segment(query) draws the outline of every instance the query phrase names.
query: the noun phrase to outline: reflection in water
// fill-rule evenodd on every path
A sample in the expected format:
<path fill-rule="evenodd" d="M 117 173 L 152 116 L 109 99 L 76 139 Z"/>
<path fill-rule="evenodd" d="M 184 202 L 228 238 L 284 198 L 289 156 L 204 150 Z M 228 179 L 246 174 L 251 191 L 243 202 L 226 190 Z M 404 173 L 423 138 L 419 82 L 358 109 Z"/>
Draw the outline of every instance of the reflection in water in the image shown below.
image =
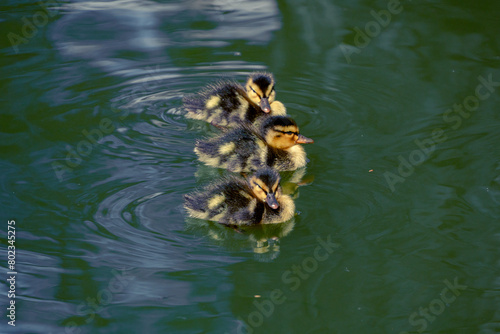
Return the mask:
<path fill-rule="evenodd" d="M 306 175 L 306 167 L 292 171 L 282 172 L 281 175 L 282 179 L 281 186 L 282 184 L 283 193 L 290 195 L 293 199 L 297 199 L 299 196 L 299 186 L 306 186 L 312 184 L 315 178 L 313 174 Z"/>
<path fill-rule="evenodd" d="M 125 75 L 133 73 L 134 57 L 153 57 L 164 58 L 166 49 L 168 54 L 181 47 L 223 47 L 235 40 L 244 40 L 251 44 L 262 44 L 269 43 L 273 32 L 279 29 L 281 24 L 278 18 L 278 9 L 275 2 L 262 0 L 249 3 L 245 1 L 199 1 L 163 3 L 144 1 L 115 0 L 107 2 L 92 1 L 63 4 L 64 15 L 52 26 L 51 36 L 61 54 L 69 60 L 80 59 L 89 61 L 92 65 L 112 73 Z"/>
<path fill-rule="evenodd" d="M 285 222 L 277 224 L 263 224 L 238 228 L 238 231 L 223 225 L 217 223 L 191 218 L 186 218 L 186 225 L 187 231 L 194 234 L 206 237 L 213 243 L 220 247 L 224 247 L 229 250 L 235 251 L 242 250 L 251 250 L 254 254 L 255 259 L 262 262 L 270 262 L 278 257 L 280 250 L 279 244 L 281 239 L 288 235 L 293 229 L 295 225 L 295 219 L 293 218 Z"/>

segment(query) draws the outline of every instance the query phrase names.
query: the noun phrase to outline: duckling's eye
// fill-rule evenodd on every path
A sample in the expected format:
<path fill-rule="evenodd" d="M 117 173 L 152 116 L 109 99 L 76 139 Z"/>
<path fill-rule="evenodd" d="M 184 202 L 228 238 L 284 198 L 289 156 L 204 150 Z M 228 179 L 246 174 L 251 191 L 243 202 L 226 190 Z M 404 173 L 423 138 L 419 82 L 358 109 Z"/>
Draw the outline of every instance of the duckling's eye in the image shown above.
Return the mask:
<path fill-rule="evenodd" d="M 298 132 L 290 131 L 283 131 L 275 129 L 276 132 L 282 133 L 288 135 L 299 135 L 299 133 Z"/>
<path fill-rule="evenodd" d="M 267 195 L 267 193 L 258 183 L 254 182 L 254 186 L 255 185 L 259 188 Z"/>
<path fill-rule="evenodd" d="M 273 86 L 269 92 L 268 98 L 269 97 L 273 94 L 273 93 L 275 90 L 275 86 Z"/>
<path fill-rule="evenodd" d="M 288 135 L 293 135 L 298 133 L 291 131 L 290 131 L 284 131 L 281 133 Z"/>
<path fill-rule="evenodd" d="M 254 90 L 252 86 L 249 86 L 252 91 L 259 97 L 261 96 Z"/>

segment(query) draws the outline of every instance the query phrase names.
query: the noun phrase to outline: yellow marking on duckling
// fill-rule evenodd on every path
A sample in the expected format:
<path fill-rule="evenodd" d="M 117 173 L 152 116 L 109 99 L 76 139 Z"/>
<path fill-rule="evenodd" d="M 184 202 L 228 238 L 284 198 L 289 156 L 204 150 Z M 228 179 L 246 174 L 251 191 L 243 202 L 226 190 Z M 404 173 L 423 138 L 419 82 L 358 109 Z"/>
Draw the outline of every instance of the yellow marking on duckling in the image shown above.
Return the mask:
<path fill-rule="evenodd" d="M 198 156 L 200 161 L 206 164 L 207 165 L 215 167 L 225 168 L 225 164 L 220 164 L 220 160 L 219 157 L 213 157 L 200 151 L 197 146 L 196 148 L 195 146 L 194 151 Z"/>
<path fill-rule="evenodd" d="M 293 201 L 290 196 L 286 195 L 282 195 L 278 200 L 279 208 L 280 211 L 278 216 L 265 216 L 261 224 L 272 224 L 281 223 L 285 222 L 289 220 L 294 216 L 295 212 L 295 205 Z"/>
<path fill-rule="evenodd" d="M 236 145 L 234 142 L 230 142 L 225 144 L 224 144 L 219 147 L 219 153 L 223 155 L 227 155 L 234 151 Z"/>
<path fill-rule="evenodd" d="M 259 149 L 256 155 L 258 155 L 259 161 L 263 164 L 265 164 L 267 159 L 268 149 L 268 148 L 267 144 L 263 141 L 259 139 L 258 138 L 257 143 Z M 253 155 L 251 158 L 255 158 Z"/>
<path fill-rule="evenodd" d="M 248 110 L 249 105 L 248 101 L 244 98 L 242 97 L 238 97 L 238 99 L 240 103 L 240 105 L 236 111 L 235 109 L 235 114 L 238 115 L 239 119 L 244 120 L 245 120 L 245 117 Z"/>
<path fill-rule="evenodd" d="M 222 118 L 221 117 L 222 109 L 220 108 L 213 108 L 215 109 L 211 110 L 210 116 L 208 117 L 206 121 L 210 123 L 213 122 L 216 117 Z M 216 121 L 215 123 L 217 123 Z"/>
<path fill-rule="evenodd" d="M 251 200 L 252 198 L 252 196 L 246 192 L 242 190 L 241 191 L 240 189 L 239 194 L 242 196 L 246 198 Z"/>
<path fill-rule="evenodd" d="M 220 159 L 217 157 L 211 157 L 207 155 L 203 155 L 205 156 L 200 156 L 200 158 L 199 160 L 210 166 L 224 168 L 224 164 L 222 164 L 220 163 Z"/>
<path fill-rule="evenodd" d="M 242 170 L 242 162 L 240 157 L 239 157 L 235 154 L 230 157 L 226 164 L 228 169 L 229 169 L 234 172 L 241 172 Z"/>
<path fill-rule="evenodd" d="M 269 97 L 270 97 L 272 92 L 273 92 L 273 88 L 274 84 L 273 81 L 268 87 L 266 91 L 266 96 Z"/>
<path fill-rule="evenodd" d="M 266 133 L 265 136 L 265 141 L 268 145 L 272 147 L 276 147 L 277 145 L 275 142 L 282 136 L 281 134 L 275 131 L 273 130 L 275 129 L 272 129 Z"/>
<path fill-rule="evenodd" d="M 256 95 L 262 97 L 263 95 L 263 93 L 259 86 L 258 86 L 252 81 L 248 83 L 250 84 L 249 85 L 252 95 Z"/>
<path fill-rule="evenodd" d="M 209 218 L 209 213 L 207 212 L 203 212 L 194 210 L 190 208 L 186 208 L 188 212 L 191 217 L 205 220 Z"/>
<path fill-rule="evenodd" d="M 286 150 L 289 153 L 290 159 L 293 165 L 294 165 L 294 169 L 300 168 L 305 166 L 307 162 L 306 159 L 306 153 L 304 149 L 301 145 L 296 145 L 291 147 Z"/>
<path fill-rule="evenodd" d="M 275 148 L 282 149 L 288 149 L 296 144 L 297 136 L 295 133 L 299 130 L 294 126 L 275 126 L 266 136 L 266 140 L 269 145 Z"/>
<path fill-rule="evenodd" d="M 221 194 L 217 195 L 215 195 L 215 196 L 208 200 L 208 207 L 209 209 L 213 209 L 215 208 L 225 201 L 225 196 Z"/>
<path fill-rule="evenodd" d="M 265 142 L 259 139 L 255 141 L 257 142 L 257 144 L 259 147 L 259 149 L 264 150 L 268 149 L 267 148 L 267 146 Z"/>
<path fill-rule="evenodd" d="M 250 212 L 254 212 L 257 204 L 257 199 L 253 198 L 248 205 L 247 210 Z"/>
<path fill-rule="evenodd" d="M 280 215 L 280 219 L 283 221 L 287 221 L 293 217 L 295 213 L 295 205 L 291 197 L 287 195 L 282 195 L 278 202 L 282 211 Z"/>
<path fill-rule="evenodd" d="M 267 194 L 264 191 L 266 188 L 265 184 L 260 181 L 260 180 L 256 178 L 252 178 L 251 185 L 252 183 L 252 188 L 251 188 L 253 192 L 255 197 L 260 201 L 265 202 Z"/>
<path fill-rule="evenodd" d="M 289 126 L 276 126 L 275 125 L 274 130 L 278 131 L 287 132 L 298 132 L 298 128 L 297 127 L 292 125 L 287 125 Z"/>
<path fill-rule="evenodd" d="M 206 104 L 206 108 L 210 109 L 214 108 L 218 105 L 220 101 L 220 97 L 218 96 L 213 96 L 207 100 Z"/>
<path fill-rule="evenodd" d="M 273 192 L 277 192 L 279 185 L 280 181 L 279 177 L 274 184 L 273 183 L 272 190 Z"/>
<path fill-rule="evenodd" d="M 204 120 L 207 116 L 206 111 L 205 111 L 201 109 L 197 109 L 196 111 L 189 111 L 186 115 L 187 118 L 195 119 L 200 120 Z"/>
<path fill-rule="evenodd" d="M 271 110 L 271 116 L 284 116 L 288 113 L 286 113 L 286 108 L 283 103 L 282 103 L 279 101 L 275 101 L 270 104 Z"/>
<path fill-rule="evenodd" d="M 223 212 L 221 213 L 216 215 L 210 218 L 209 220 L 219 222 L 217 221 L 221 220 L 221 218 L 223 218 L 226 213 L 227 212 Z"/>

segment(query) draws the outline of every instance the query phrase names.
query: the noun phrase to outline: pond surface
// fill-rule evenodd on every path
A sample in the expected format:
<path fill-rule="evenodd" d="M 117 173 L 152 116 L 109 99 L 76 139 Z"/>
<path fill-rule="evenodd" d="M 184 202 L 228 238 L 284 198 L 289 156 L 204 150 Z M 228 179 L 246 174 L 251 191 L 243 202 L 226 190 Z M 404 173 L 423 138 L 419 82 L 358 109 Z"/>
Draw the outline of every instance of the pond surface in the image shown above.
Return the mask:
<path fill-rule="evenodd" d="M 10 1 L 2 2 L 0 150 L 2 280 L 0 332 L 13 333 L 496 333 L 500 331 L 500 111 L 500 1 L 485 1 L 307 1 L 52 1 Z M 310 161 L 303 177 L 307 184 L 293 190 L 298 215 L 291 222 L 241 233 L 210 223 L 185 218 L 182 196 L 225 173 L 198 164 L 193 149 L 196 140 L 217 133 L 209 125 L 183 118 L 182 98 L 221 77 L 231 77 L 243 83 L 249 72 L 264 70 L 275 73 L 277 96 L 314 144 L 305 147 Z M 8 230 L 8 222 L 15 220 L 15 298 L 9 298 Z M 15 327 L 9 325 L 6 308 L 15 300 Z"/>

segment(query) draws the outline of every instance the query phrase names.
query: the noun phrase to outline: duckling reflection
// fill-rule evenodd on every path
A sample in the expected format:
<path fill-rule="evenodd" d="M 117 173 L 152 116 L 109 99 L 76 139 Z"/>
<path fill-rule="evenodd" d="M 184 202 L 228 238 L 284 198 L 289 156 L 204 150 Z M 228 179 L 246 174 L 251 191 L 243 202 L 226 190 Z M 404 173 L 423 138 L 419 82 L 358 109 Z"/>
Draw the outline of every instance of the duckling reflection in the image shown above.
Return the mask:
<path fill-rule="evenodd" d="M 279 171 L 295 170 L 305 166 L 307 162 L 306 154 L 301 144 L 313 143 L 313 140 L 300 134 L 297 124 L 291 118 L 283 116 L 274 116 L 265 120 L 258 131 L 255 127 L 241 126 L 210 139 L 197 141 L 194 151 L 198 155 L 199 160 L 210 166 L 227 169 L 233 172 L 247 172 L 254 171 L 264 166 L 271 167 Z"/>
<path fill-rule="evenodd" d="M 281 172 L 281 185 L 283 194 L 290 195 L 295 201 L 299 196 L 299 189 L 300 187 L 309 185 L 314 182 L 315 176 L 310 174 L 306 176 L 306 168 L 304 167 L 293 171 Z"/>
<path fill-rule="evenodd" d="M 249 75 L 245 87 L 235 82 L 229 81 L 221 81 L 208 86 L 204 89 L 195 95 L 184 98 L 184 108 L 188 111 L 186 115 L 187 118 L 202 120 L 219 127 L 233 127 L 243 124 L 251 124 L 259 121 L 267 115 L 286 115 L 286 109 L 284 105 L 275 99 L 276 94 L 275 89 L 275 81 L 272 74 L 264 72 L 256 72 Z"/>
<path fill-rule="evenodd" d="M 255 253 L 255 258 L 261 262 L 268 262 L 274 259 L 279 255 L 280 249 L 280 240 L 291 232 L 295 224 L 295 220 L 293 218 L 291 221 L 281 224 L 265 225 L 254 227 L 250 230 L 249 238 L 252 243 L 253 252 Z"/>
<path fill-rule="evenodd" d="M 282 194 L 280 184 L 280 176 L 278 172 L 270 168 L 261 168 L 253 175 L 249 176 L 246 180 L 235 176 L 228 176 L 207 186 L 202 190 L 185 195 L 185 202 L 184 206 L 190 217 L 214 221 L 229 226 L 244 226 L 260 224 L 273 224 L 285 222 L 293 217 L 295 212 L 295 205 L 290 196 Z"/>
<path fill-rule="evenodd" d="M 205 221 L 188 217 L 186 220 L 186 229 L 191 233 L 206 237 L 217 246 L 221 246 L 234 251 L 247 250 L 251 250 L 254 254 L 255 259 L 260 262 L 270 262 L 279 256 L 280 252 L 280 240 L 289 234 L 293 229 L 295 225 L 295 219 L 293 218 L 285 222 L 277 224 L 264 224 L 249 226 L 240 226 L 237 233 L 232 229 L 220 224 L 209 221 Z"/>

